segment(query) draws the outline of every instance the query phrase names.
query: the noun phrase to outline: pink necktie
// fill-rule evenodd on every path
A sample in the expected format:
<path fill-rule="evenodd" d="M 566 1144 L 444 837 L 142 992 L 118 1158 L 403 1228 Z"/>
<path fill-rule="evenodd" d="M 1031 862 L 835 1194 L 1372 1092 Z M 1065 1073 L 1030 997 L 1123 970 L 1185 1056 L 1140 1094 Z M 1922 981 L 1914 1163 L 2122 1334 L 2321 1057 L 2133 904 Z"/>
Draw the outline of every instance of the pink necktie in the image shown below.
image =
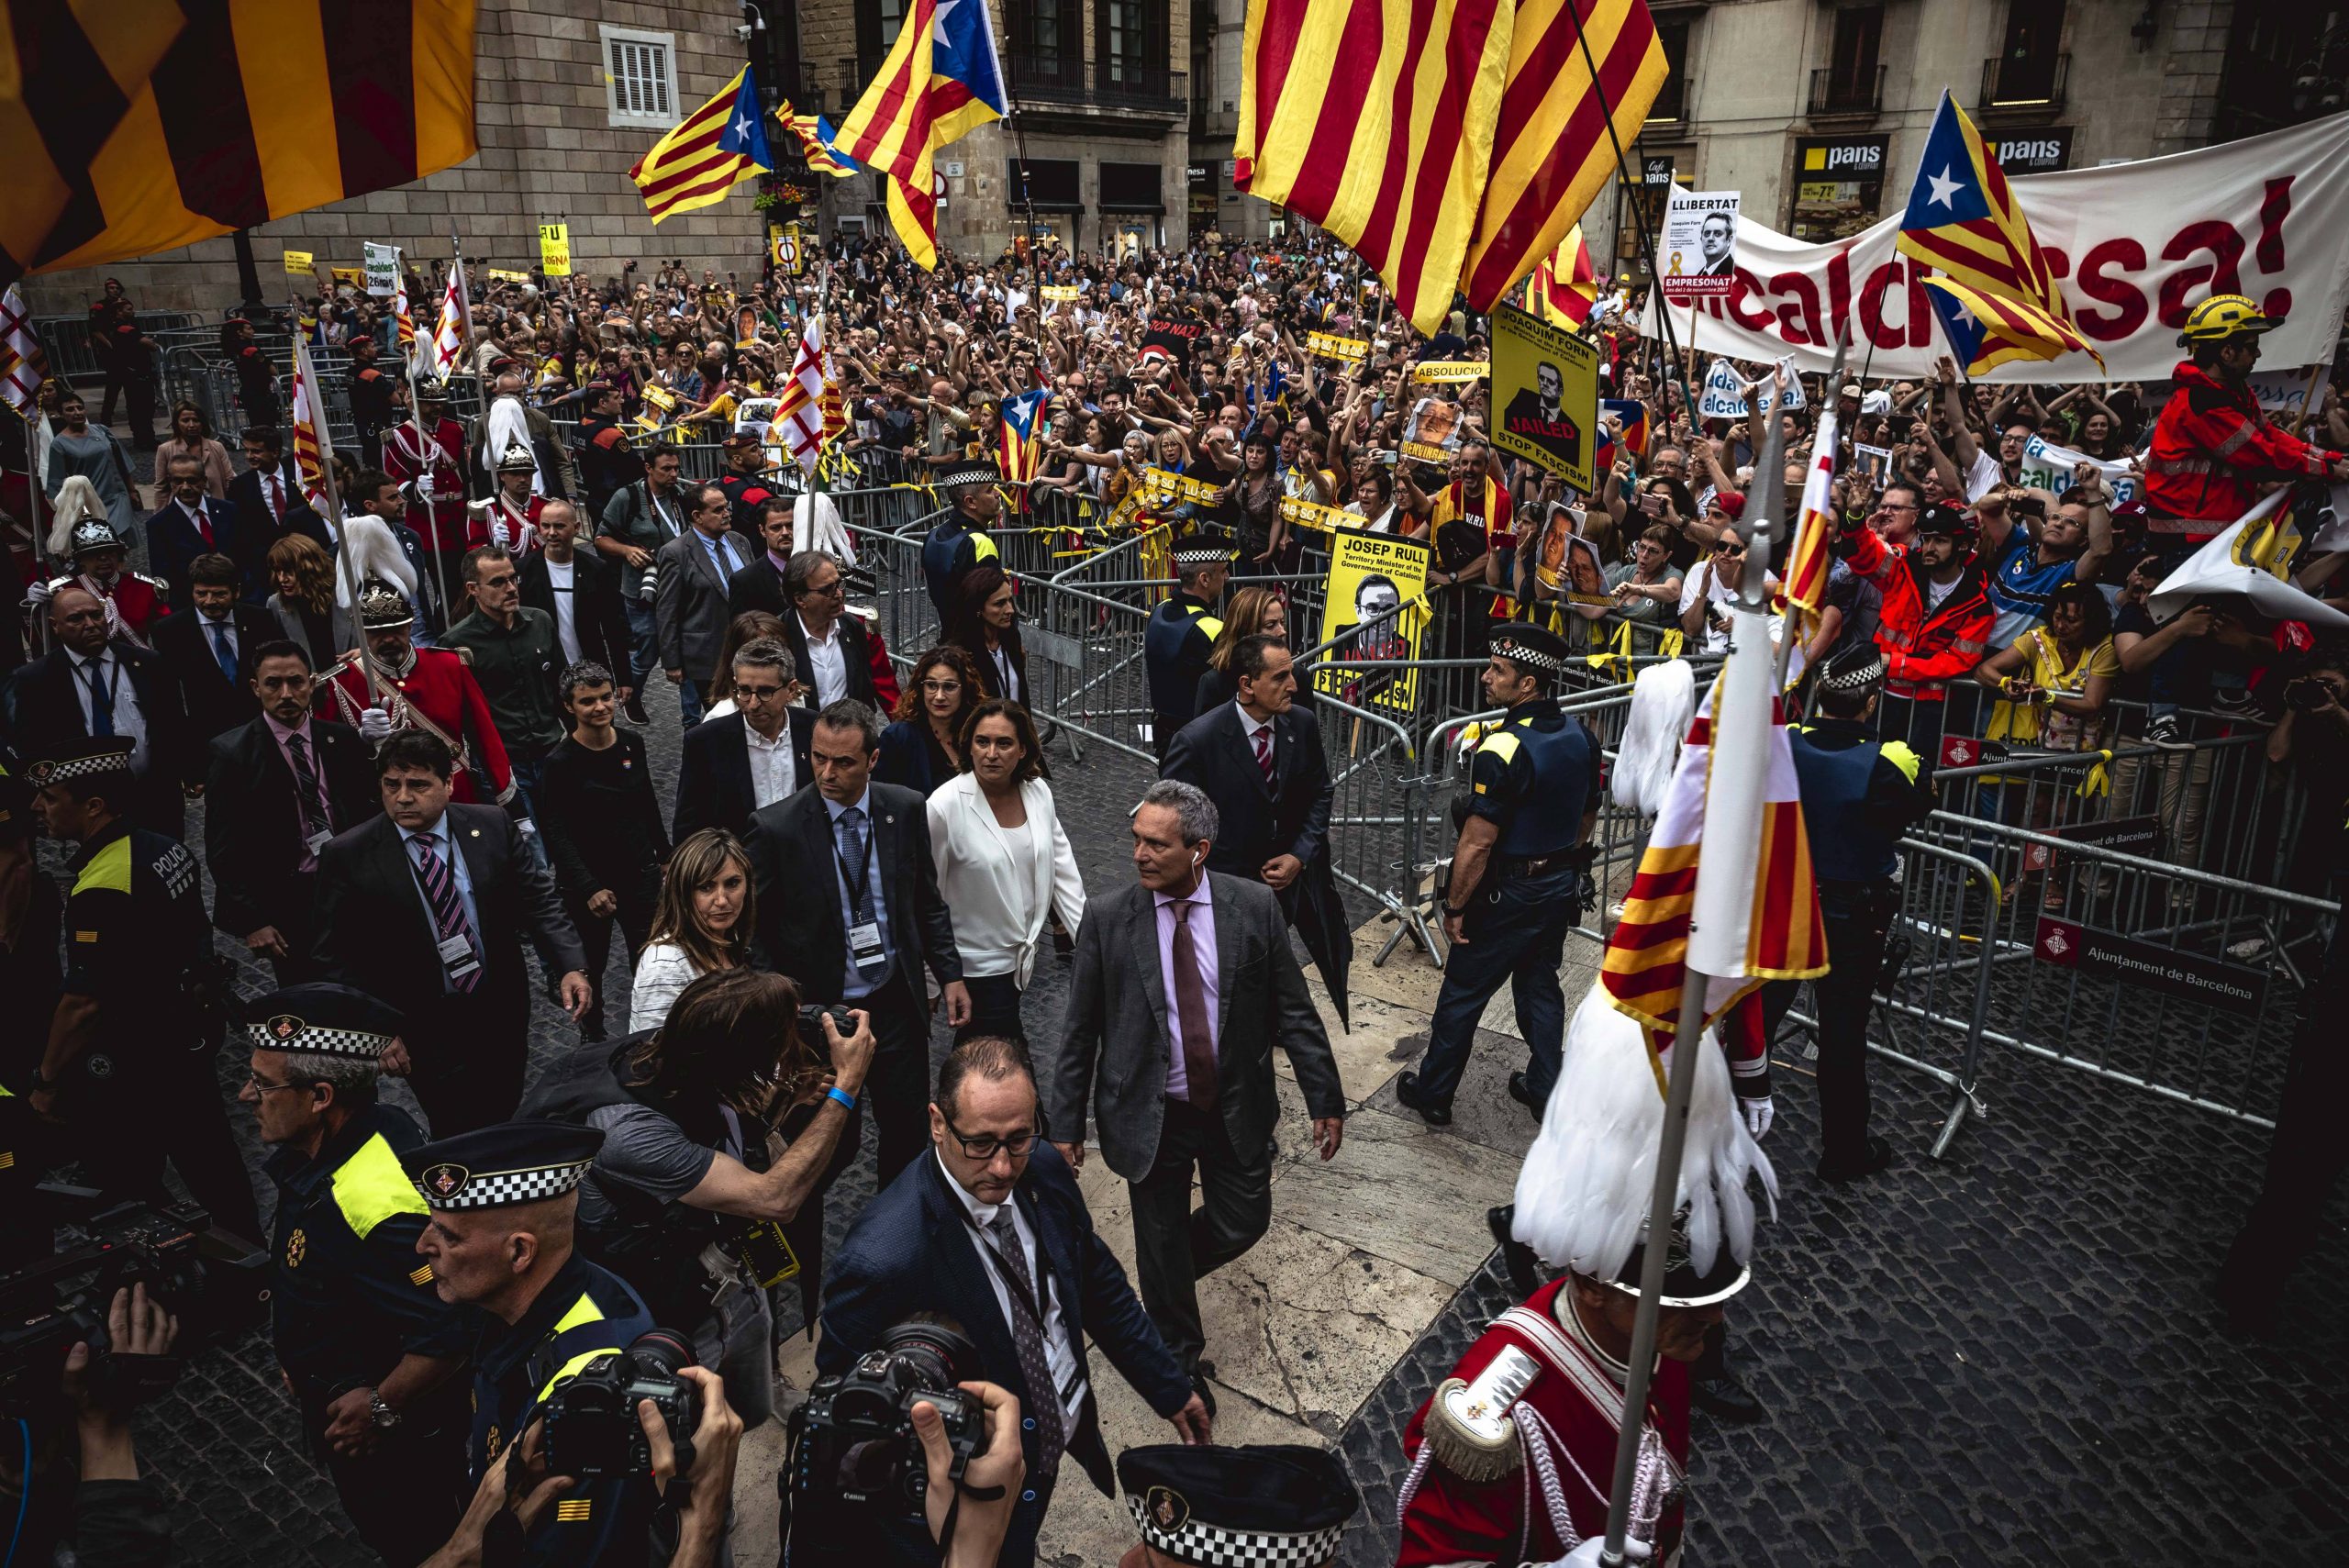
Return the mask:
<path fill-rule="evenodd" d="M 1274 780 L 1275 769 L 1272 752 L 1272 728 L 1268 725 L 1257 728 L 1254 734 L 1254 741 L 1256 759 L 1262 775 L 1268 785 Z"/>

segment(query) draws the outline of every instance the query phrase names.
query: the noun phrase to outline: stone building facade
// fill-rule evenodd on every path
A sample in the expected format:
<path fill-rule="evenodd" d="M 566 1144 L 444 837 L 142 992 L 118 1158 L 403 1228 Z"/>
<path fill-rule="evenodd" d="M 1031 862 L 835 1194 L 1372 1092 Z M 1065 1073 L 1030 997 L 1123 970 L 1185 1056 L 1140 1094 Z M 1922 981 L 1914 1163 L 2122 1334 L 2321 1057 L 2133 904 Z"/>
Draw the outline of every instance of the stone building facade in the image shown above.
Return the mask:
<path fill-rule="evenodd" d="M 565 0 L 480 0 L 476 110 L 479 151 L 473 159 L 415 183 L 295 215 L 252 229 L 250 238 L 264 296 L 281 300 L 293 283 L 282 266 L 285 250 L 312 252 L 318 266 L 359 267 L 362 240 L 393 241 L 417 262 L 445 263 L 454 232 L 469 260 L 517 271 L 536 265 L 540 221 L 567 221 L 575 271 L 600 279 L 633 258 L 650 269 L 674 257 L 692 267 L 755 273 L 763 264 L 764 227 L 746 183 L 721 204 L 652 225 L 627 171 L 669 128 L 726 84 L 747 59 L 740 7 L 730 0 L 601 0 L 584 7 Z M 217 312 L 240 296 L 232 241 L 226 237 L 137 261 L 26 279 L 27 298 L 36 315 L 76 312 L 96 295 L 104 276 L 117 276 L 142 307 Z"/>

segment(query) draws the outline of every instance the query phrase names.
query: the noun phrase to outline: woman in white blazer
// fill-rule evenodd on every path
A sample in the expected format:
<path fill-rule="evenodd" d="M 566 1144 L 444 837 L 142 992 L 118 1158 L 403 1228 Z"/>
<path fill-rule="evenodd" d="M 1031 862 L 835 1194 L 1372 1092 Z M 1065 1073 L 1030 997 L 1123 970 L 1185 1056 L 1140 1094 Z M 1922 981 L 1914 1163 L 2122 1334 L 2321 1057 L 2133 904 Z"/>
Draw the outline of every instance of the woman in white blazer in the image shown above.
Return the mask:
<path fill-rule="evenodd" d="M 1019 1000 L 1033 971 L 1048 916 L 1056 906 L 1063 926 L 1074 931 L 1082 922 L 1086 895 L 1068 837 L 1058 820 L 1051 787 L 1040 775 L 1041 747 L 1032 719 L 1023 706 L 996 698 L 976 706 L 966 718 L 961 740 L 965 771 L 937 789 L 926 801 L 930 840 L 941 894 L 953 916 L 955 939 L 972 1003 L 972 1018 L 957 1030 L 957 1040 L 989 1034 L 1025 1041 Z"/>

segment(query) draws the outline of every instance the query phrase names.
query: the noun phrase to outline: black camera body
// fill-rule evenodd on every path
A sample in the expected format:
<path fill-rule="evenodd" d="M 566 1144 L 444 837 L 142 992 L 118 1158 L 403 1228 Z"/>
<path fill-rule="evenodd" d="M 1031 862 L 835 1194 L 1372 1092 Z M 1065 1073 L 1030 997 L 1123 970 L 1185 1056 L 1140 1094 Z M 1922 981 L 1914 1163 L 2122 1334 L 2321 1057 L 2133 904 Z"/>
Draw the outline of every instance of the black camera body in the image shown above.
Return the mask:
<path fill-rule="evenodd" d="M 915 1403 L 929 1403 L 939 1411 L 952 1455 L 951 1475 L 958 1482 L 986 1439 L 980 1402 L 956 1386 L 974 1373 L 976 1349 L 958 1327 L 941 1320 L 918 1318 L 894 1327 L 847 1372 L 818 1380 L 795 1420 L 797 1429 L 787 1475 L 797 1517 L 818 1519 L 838 1510 L 875 1518 L 923 1518 L 928 1478 L 926 1460 L 910 1419 Z"/>
<path fill-rule="evenodd" d="M 2302 675 L 2288 683 L 2283 693 L 2288 706 L 2298 711 L 2309 712 L 2322 708 L 2332 701 L 2332 693 L 2324 682 L 2313 675 Z"/>
<path fill-rule="evenodd" d="M 66 1355 L 76 1341 L 88 1342 L 94 1356 L 86 1378 L 102 1404 L 125 1411 L 168 1390 L 190 1349 L 211 1333 L 255 1322 L 269 1295 L 268 1257 L 212 1229 L 208 1212 L 195 1204 L 157 1207 L 134 1200 L 75 1223 L 84 1239 L 0 1278 L 0 1417 L 27 1416 L 54 1404 Z M 182 1319 L 181 1334 L 173 1356 L 117 1357 L 113 1351 L 106 1319 L 117 1291 L 139 1285 Z M 72 1189 L 43 1188 L 44 1195 L 69 1199 L 88 1195 Z"/>
<path fill-rule="evenodd" d="M 626 1350 L 604 1352 L 556 1385 L 545 1402 L 544 1444 L 551 1473 L 587 1479 L 648 1475 L 652 1468 L 650 1443 L 636 1412 L 640 1401 L 650 1400 L 663 1417 L 680 1472 L 691 1466 L 694 1451 L 690 1439 L 699 1418 L 698 1388 L 676 1373 L 697 1360 L 683 1336 L 657 1328 L 641 1336 Z"/>
<path fill-rule="evenodd" d="M 850 1008 L 841 1005 L 803 1005 L 798 1010 L 797 1024 L 801 1032 L 818 1044 L 823 1043 L 822 1020 L 829 1016 L 840 1036 L 845 1040 L 855 1033 L 855 1023 Z"/>

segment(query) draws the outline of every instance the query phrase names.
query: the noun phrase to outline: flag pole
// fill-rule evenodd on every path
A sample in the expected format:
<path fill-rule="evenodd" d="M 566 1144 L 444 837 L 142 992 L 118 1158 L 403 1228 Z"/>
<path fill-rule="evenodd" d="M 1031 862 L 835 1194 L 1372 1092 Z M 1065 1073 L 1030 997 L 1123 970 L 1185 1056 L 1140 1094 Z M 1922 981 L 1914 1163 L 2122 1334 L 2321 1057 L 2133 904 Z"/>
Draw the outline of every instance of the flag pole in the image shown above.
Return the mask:
<path fill-rule="evenodd" d="M 1692 918 L 1653 1184 L 1652 1187 L 1620 1424 L 1601 1559 L 1605 1568 L 1622 1568 L 1654 1360 L 1657 1324 L 1677 1195 L 1698 1052 L 1707 1048 L 1704 1010 L 1709 979 L 1695 963 L 1696 920 Z M 1785 520 L 1772 516 L 1775 492 L 1765 489 L 1760 511 L 1747 528 L 1748 553 L 1738 595 L 1728 606 L 1737 617 L 1731 659 L 1716 688 L 1712 758 L 1722 756 L 1721 711 L 1733 699 L 1753 706 L 1751 694 L 1740 698 L 1731 688 L 1731 674 L 1741 665 L 1737 653 L 1755 637 L 1766 638 L 1767 572 L 1772 546 L 1785 538 Z M 1783 463 L 1783 440 L 1776 419 L 1771 419 L 1756 457 L 1757 473 Z M 1761 798 L 1737 803 L 1759 813 Z M 1709 797 L 1708 817 L 1715 804 L 1729 804 L 1720 795 Z M 1715 873 L 1732 869 L 1725 861 Z"/>
<path fill-rule="evenodd" d="M 447 577 L 446 551 L 438 548 L 437 486 L 433 475 L 436 465 L 432 459 L 438 446 L 437 432 L 425 429 L 418 390 L 417 361 L 426 350 L 424 333 L 418 328 L 411 341 L 406 374 L 410 394 L 411 424 L 417 437 L 417 459 L 421 466 L 422 495 L 436 573 L 441 592 L 444 617 L 451 601 Z M 410 302 L 411 323 L 417 319 L 414 301 Z M 400 283 L 405 291 L 406 272 L 403 264 Z M 434 336 L 438 334 L 438 315 L 436 311 Z M 395 247 L 395 257 L 402 255 Z"/>
<path fill-rule="evenodd" d="M 324 415 L 323 400 L 306 343 L 296 331 L 294 339 L 295 366 L 304 391 L 304 401 L 319 452 L 319 479 L 337 539 L 336 562 L 349 595 L 353 632 L 358 643 L 352 651 L 366 683 L 371 706 L 379 705 L 382 697 L 380 679 L 366 648 L 363 628 L 360 619 L 360 592 L 333 470 L 334 450 Z"/>

